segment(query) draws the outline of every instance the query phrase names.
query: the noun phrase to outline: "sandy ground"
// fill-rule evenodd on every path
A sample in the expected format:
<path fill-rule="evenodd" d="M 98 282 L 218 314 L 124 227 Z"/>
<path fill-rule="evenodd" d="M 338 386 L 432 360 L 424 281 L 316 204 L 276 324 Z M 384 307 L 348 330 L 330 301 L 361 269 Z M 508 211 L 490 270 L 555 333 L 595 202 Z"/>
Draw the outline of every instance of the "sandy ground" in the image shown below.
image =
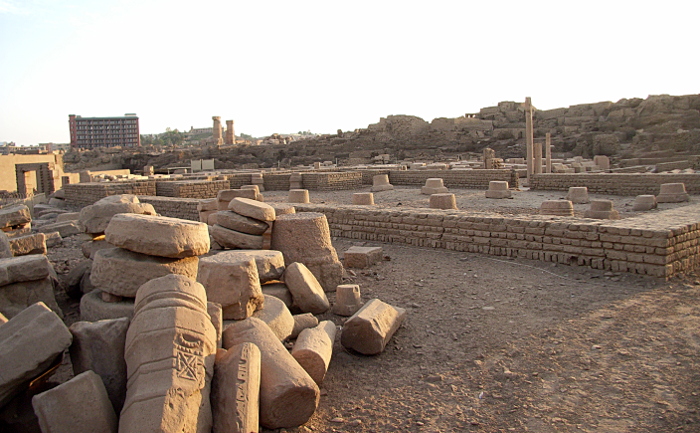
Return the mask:
<path fill-rule="evenodd" d="M 279 432 L 574 432 L 645 432 L 700 431 L 700 370 L 697 365 L 700 348 L 700 282 L 694 274 L 668 282 L 646 277 L 538 262 L 386 244 L 333 239 L 340 256 L 351 245 L 382 246 L 386 260 L 371 268 L 348 273 L 346 282 L 360 284 L 363 301 L 375 298 L 408 309 L 407 319 L 381 355 L 369 357 L 348 352 L 336 341 L 333 358 L 324 383 L 318 410 L 305 426 Z M 453 190 L 460 209 L 515 215 L 535 214 L 542 200 L 562 198 L 566 193 L 515 191 L 513 199 L 497 200 L 483 198 L 484 190 Z M 428 207 L 428 196 L 419 194 L 419 188 L 400 187 L 374 195 L 379 207 Z M 53 250 L 48 254 L 59 273 L 66 273 L 81 259 L 78 237 Z M 351 191 L 310 194 L 313 203 L 351 203 Z M 630 217 L 633 197 L 590 195 L 613 200 L 622 217 Z M 68 324 L 78 319 L 77 302 L 61 296 Z M 287 192 L 264 192 L 266 201 L 286 201 Z M 342 325 L 344 318 L 327 313 L 319 317 Z M 576 213 L 582 213 L 589 205 L 575 205 Z M 659 210 L 679 206 L 662 204 Z"/>

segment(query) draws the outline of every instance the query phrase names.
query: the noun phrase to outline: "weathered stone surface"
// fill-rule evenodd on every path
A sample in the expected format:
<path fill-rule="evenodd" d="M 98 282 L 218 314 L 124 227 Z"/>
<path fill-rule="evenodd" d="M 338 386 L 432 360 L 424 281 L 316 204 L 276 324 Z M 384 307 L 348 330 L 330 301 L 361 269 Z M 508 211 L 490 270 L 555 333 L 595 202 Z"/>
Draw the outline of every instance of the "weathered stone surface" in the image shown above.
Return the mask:
<path fill-rule="evenodd" d="M 317 317 L 310 313 L 305 313 L 301 314 L 293 315 L 294 322 L 294 326 L 291 335 L 288 337 L 295 340 L 303 330 L 308 328 L 312 328 L 317 326 L 319 322 Z"/>
<path fill-rule="evenodd" d="M 44 233 L 38 233 L 34 234 L 10 239 L 10 244 L 13 256 L 19 256 L 37 254 L 46 254 L 47 250 L 46 241 L 46 237 Z"/>
<path fill-rule="evenodd" d="M 40 255 L 30 255 L 26 256 L 0 259 L 0 286 L 18 282 L 34 281 L 43 279 L 51 275 L 52 266 L 47 257 Z"/>
<path fill-rule="evenodd" d="M 213 427 L 209 394 L 216 352 L 216 332 L 207 313 L 206 292 L 202 285 L 186 277 L 178 275 L 168 275 L 148 282 L 139 289 L 135 303 L 135 314 L 127 332 L 125 351 L 128 378 L 126 400 L 121 414 L 119 426 L 121 432 L 185 432 L 209 433 Z"/>
<path fill-rule="evenodd" d="M 126 364 L 124 358 L 124 349 L 126 334 L 130 321 L 126 316 L 121 318 L 102 320 L 94 322 L 79 321 L 72 324 L 69 329 L 73 337 L 73 343 L 70 348 L 70 356 L 74 374 L 77 375 L 90 370 L 97 374 L 103 382 L 113 408 L 116 413 L 120 412 L 124 402 L 126 391 Z"/>
<path fill-rule="evenodd" d="M 0 259 L 5 258 L 9 258 L 13 257 L 13 252 L 9 237 L 2 232 L 0 232 Z"/>
<path fill-rule="evenodd" d="M 197 210 L 200 212 L 207 211 L 214 211 L 218 210 L 217 201 L 216 197 L 211 199 L 204 199 L 200 200 L 197 206 Z"/>
<path fill-rule="evenodd" d="M 61 319 L 44 304 L 39 302 L 25 309 L 0 327 L 0 359 L 2 359 L 2 369 L 0 375 L 0 407 L 4 406 L 26 384 L 40 375 L 70 346 L 72 339 L 71 334 Z"/>
<path fill-rule="evenodd" d="M 590 209 L 584 212 L 584 218 L 603 219 L 620 219 L 619 212 L 613 209 L 613 202 L 610 200 L 592 200 Z"/>
<path fill-rule="evenodd" d="M 207 301 L 207 311 L 211 319 L 211 321 L 216 331 L 217 339 L 217 348 L 220 348 L 222 344 L 223 322 L 223 310 L 221 304 L 215 302 L 211 302 Z"/>
<path fill-rule="evenodd" d="M 124 298 L 118 302 L 105 302 L 102 298 L 102 290 L 96 289 L 82 296 L 80 303 L 80 319 L 83 321 L 88 321 L 92 322 L 100 320 L 120 318 L 125 317 L 129 318 L 133 317 L 134 311 L 134 298 Z"/>
<path fill-rule="evenodd" d="M 0 209 L 0 228 L 4 228 L 11 227 L 28 223 L 32 220 L 29 208 L 23 204 L 8 206 Z"/>
<path fill-rule="evenodd" d="M 152 279 L 171 274 L 179 274 L 192 279 L 197 279 L 199 257 L 172 258 L 160 257 L 133 252 L 122 248 L 112 248 L 97 251 L 94 257 L 90 276 L 92 284 L 104 291 L 118 296 L 135 297 L 139 287 Z"/>
<path fill-rule="evenodd" d="M 655 195 L 637 195 L 634 200 L 632 211 L 644 211 L 653 209 L 657 207 L 657 203 Z"/>
<path fill-rule="evenodd" d="M 254 259 L 256 264 L 260 281 L 262 283 L 270 281 L 279 280 L 284 272 L 285 267 L 283 254 L 279 251 L 269 250 L 239 250 L 235 251 L 227 251 L 227 256 L 234 260 L 238 257 L 242 258 L 245 257 Z"/>
<path fill-rule="evenodd" d="M 62 244 L 63 241 L 62 238 L 58 232 L 45 232 L 46 240 L 46 247 L 51 248 Z"/>
<path fill-rule="evenodd" d="M 39 231 L 45 233 L 58 232 L 62 238 L 63 238 L 79 234 L 84 232 L 83 228 L 78 222 L 74 221 L 65 221 L 63 222 L 54 223 L 50 224 L 46 224 L 38 228 Z"/>
<path fill-rule="evenodd" d="M 222 211 L 217 212 L 216 223 L 221 226 L 239 232 L 254 235 L 261 235 L 269 228 L 269 224 L 265 221 L 261 221 L 241 215 L 231 211 Z"/>
<path fill-rule="evenodd" d="M 255 311 L 261 308 L 264 300 L 261 288 L 256 264 L 254 258 L 239 255 L 234 252 L 224 251 L 200 259 L 197 281 L 205 287 L 208 299 L 221 305 L 223 309 L 223 319 L 230 319 L 239 320 L 247 318 Z"/>
<path fill-rule="evenodd" d="M 444 185 L 442 178 L 427 178 L 425 186 L 421 187 L 421 194 L 425 194 L 429 195 L 443 193 L 447 193 L 448 189 Z"/>
<path fill-rule="evenodd" d="M 262 308 L 254 313 L 252 316 L 264 321 L 280 340 L 283 341 L 291 335 L 294 327 L 294 320 L 292 314 L 284 303 L 280 300 L 274 297 L 266 295 L 264 304 Z"/>
<path fill-rule="evenodd" d="M 287 428 L 299 426 L 307 422 L 318 406 L 320 395 L 318 387 L 314 381 L 289 353 L 281 342 L 265 323 L 254 317 L 235 322 L 224 331 L 224 348 L 230 348 L 241 343 L 248 342 L 255 344 L 260 349 L 261 355 L 260 419 L 260 424 L 268 429 Z"/>
<path fill-rule="evenodd" d="M 217 352 L 212 390 L 213 433 L 257 433 L 259 429 L 259 403 L 261 372 L 261 352 L 255 344 L 248 342 L 244 342 L 227 350 L 221 349 Z"/>
<path fill-rule="evenodd" d="M 429 203 L 430 208 L 435 209 L 441 209 L 446 210 L 457 209 L 456 200 L 454 194 L 446 193 L 441 193 L 437 194 L 433 194 L 430 196 Z"/>
<path fill-rule="evenodd" d="M 262 221 L 274 221 L 276 216 L 274 208 L 268 204 L 254 200 L 238 197 L 232 200 L 229 204 L 229 210 L 239 214 L 245 216 Z"/>
<path fill-rule="evenodd" d="M 513 195 L 509 189 L 508 181 L 490 181 L 488 190 L 484 193 L 486 198 L 501 199 L 505 198 L 509 198 Z"/>
<path fill-rule="evenodd" d="M 86 272 L 89 272 L 92 265 L 92 261 L 88 259 L 89 260 L 83 260 L 75 264 L 71 269 L 68 274 L 59 274 L 58 278 L 61 286 L 69 297 L 79 299 L 82 295 L 80 285 L 83 277 Z"/>
<path fill-rule="evenodd" d="M 332 312 L 337 315 L 344 316 L 351 316 L 357 312 L 362 306 L 362 304 L 359 285 L 348 284 L 346 285 L 340 285 L 337 287 L 335 303 L 332 308 Z"/>
<path fill-rule="evenodd" d="M 292 203 L 299 203 L 303 204 L 306 203 L 310 203 L 309 196 L 309 191 L 305 189 L 290 189 L 288 195 L 287 202 Z"/>
<path fill-rule="evenodd" d="M 276 217 L 280 215 L 296 213 L 296 210 L 293 204 L 285 203 L 269 203 L 269 205 L 275 209 Z"/>
<path fill-rule="evenodd" d="M 346 268 L 367 268 L 382 261 L 383 256 L 383 251 L 381 247 L 365 247 L 353 246 L 344 252 L 344 264 Z"/>
<path fill-rule="evenodd" d="M 157 213 L 151 204 L 135 202 L 104 202 L 101 200 L 92 205 L 82 208 L 78 219 L 87 233 L 103 233 L 114 215 L 124 213 L 150 215 L 155 216 Z"/>
<path fill-rule="evenodd" d="M 297 361 L 318 385 L 322 383 L 327 371 L 332 356 L 333 344 L 336 334 L 336 325 L 331 321 L 323 321 L 316 327 L 304 329 L 299 335 L 292 350 L 292 355 Z"/>
<path fill-rule="evenodd" d="M 656 197 L 657 203 L 669 203 L 684 202 L 689 201 L 689 196 L 686 191 L 685 184 L 681 183 L 667 183 L 660 186 L 660 193 Z"/>
<path fill-rule="evenodd" d="M 56 313 L 59 317 L 63 317 L 63 313 L 57 303 L 55 298 L 53 277 L 50 276 L 39 280 L 17 282 L 0 287 L 0 311 L 10 319 L 31 305 L 38 302 L 42 302 Z"/>
<path fill-rule="evenodd" d="M 81 249 L 83 254 L 85 258 L 93 259 L 96 252 L 102 249 L 110 249 L 116 247 L 105 240 L 103 236 L 102 238 L 95 240 L 85 242 L 81 245 Z"/>
<path fill-rule="evenodd" d="M 302 312 L 309 312 L 315 314 L 320 314 L 326 311 L 330 308 L 329 302 L 321 286 L 316 278 L 304 264 L 296 262 L 289 265 L 286 269 L 283 278 L 285 283 L 293 297 L 294 305 L 299 308 Z"/>
<path fill-rule="evenodd" d="M 352 196 L 352 205 L 375 205 L 373 193 L 369 192 L 364 192 L 362 193 L 354 193 Z"/>
<path fill-rule="evenodd" d="M 287 286 L 283 283 L 270 283 L 268 284 L 264 284 L 261 286 L 263 294 L 271 296 L 281 300 L 288 308 L 291 308 L 293 304 L 293 299 L 291 294 Z"/>
<path fill-rule="evenodd" d="M 210 245 L 208 228 L 207 224 L 174 218 L 129 214 L 119 214 L 112 218 L 105 232 L 106 241 L 116 246 L 144 254 L 173 258 L 180 258 L 203 255 L 209 251 Z"/>
<path fill-rule="evenodd" d="M 114 203 L 139 203 L 139 200 L 137 196 L 133 194 L 116 194 L 118 195 L 113 195 L 102 198 L 94 203 L 99 205 L 103 204 Z"/>
<path fill-rule="evenodd" d="M 228 210 L 230 202 L 235 198 L 244 198 L 252 200 L 256 200 L 259 193 L 257 191 L 249 189 L 234 189 L 230 190 L 223 190 L 219 191 L 217 196 L 218 202 L 217 200 L 219 210 Z"/>
<path fill-rule="evenodd" d="M 387 174 L 381 174 L 373 176 L 373 185 L 370 190 L 373 192 L 378 192 L 388 190 L 392 190 L 395 188 L 389 183 L 389 179 Z"/>
<path fill-rule="evenodd" d="M 258 250 L 263 248 L 263 236 L 257 235 L 252 235 L 243 233 L 228 229 L 217 224 L 214 224 L 211 228 L 211 234 L 213 239 L 224 248 L 241 249 L 251 249 Z"/>
<path fill-rule="evenodd" d="M 361 309 L 345 322 L 341 335 L 341 344 L 345 347 L 366 355 L 375 355 L 381 353 L 392 336 L 401 325 L 405 317 L 406 313 L 404 309 L 387 304 L 377 299 L 372 299 L 364 305 Z"/>
<path fill-rule="evenodd" d="M 567 194 L 565 198 L 575 204 L 585 204 L 590 202 L 588 194 L 588 187 L 570 187 Z"/>
<path fill-rule="evenodd" d="M 81 212 L 65 212 L 61 214 L 59 214 L 56 218 L 56 222 L 75 221 L 79 221 L 80 213 Z"/>
<path fill-rule="evenodd" d="M 343 267 L 338 258 L 337 253 L 331 242 L 329 225 L 325 215 L 314 212 L 304 212 L 293 214 L 281 215 L 276 219 L 271 242 L 271 249 L 283 252 L 286 265 L 296 262 L 303 263 L 312 272 L 325 291 L 333 291 L 340 282 L 343 274 Z"/>
<path fill-rule="evenodd" d="M 117 417 L 108 397 L 105 387 L 100 377 L 94 371 L 85 371 L 66 382 L 52 389 L 36 395 L 32 399 L 32 405 L 37 416 L 42 432 L 59 433 L 92 433 L 96 432 L 117 433 Z"/>
<path fill-rule="evenodd" d="M 573 205 L 571 201 L 567 200 L 546 200 L 541 203 L 539 210 L 540 215 L 570 216 L 574 216 L 573 209 Z"/>

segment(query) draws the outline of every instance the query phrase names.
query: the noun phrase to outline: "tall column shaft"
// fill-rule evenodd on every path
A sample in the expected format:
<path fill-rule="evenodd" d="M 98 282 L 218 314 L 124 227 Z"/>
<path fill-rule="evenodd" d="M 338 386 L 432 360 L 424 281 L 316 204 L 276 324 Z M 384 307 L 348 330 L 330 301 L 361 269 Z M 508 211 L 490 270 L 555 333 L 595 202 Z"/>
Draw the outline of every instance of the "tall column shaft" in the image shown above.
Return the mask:
<path fill-rule="evenodd" d="M 545 144 L 545 160 L 546 158 L 545 165 L 546 163 L 545 169 L 545 173 L 552 173 L 551 147 L 551 133 L 546 133 Z"/>

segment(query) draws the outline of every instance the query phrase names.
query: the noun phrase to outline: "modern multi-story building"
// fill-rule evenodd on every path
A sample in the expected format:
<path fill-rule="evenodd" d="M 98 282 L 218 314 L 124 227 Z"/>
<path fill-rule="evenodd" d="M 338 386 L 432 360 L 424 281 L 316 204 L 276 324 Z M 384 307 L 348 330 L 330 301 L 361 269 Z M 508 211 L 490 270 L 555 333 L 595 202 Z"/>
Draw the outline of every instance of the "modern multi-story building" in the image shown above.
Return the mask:
<path fill-rule="evenodd" d="M 126 147 L 135 147 L 140 146 L 139 122 L 136 114 L 128 113 L 123 117 L 83 117 L 73 114 L 69 115 L 70 139 L 71 148 L 91 149 L 101 147 L 113 147 L 117 146 Z"/>

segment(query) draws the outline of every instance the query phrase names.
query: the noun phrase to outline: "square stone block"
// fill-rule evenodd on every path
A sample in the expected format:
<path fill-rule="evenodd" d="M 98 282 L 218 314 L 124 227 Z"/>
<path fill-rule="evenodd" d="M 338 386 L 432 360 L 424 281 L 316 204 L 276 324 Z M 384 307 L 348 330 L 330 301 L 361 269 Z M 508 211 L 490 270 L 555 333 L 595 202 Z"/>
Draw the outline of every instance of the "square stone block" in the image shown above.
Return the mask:
<path fill-rule="evenodd" d="M 344 263 L 346 268 L 367 268 L 381 261 L 383 255 L 383 251 L 381 247 L 363 247 L 353 246 L 344 252 Z"/>

